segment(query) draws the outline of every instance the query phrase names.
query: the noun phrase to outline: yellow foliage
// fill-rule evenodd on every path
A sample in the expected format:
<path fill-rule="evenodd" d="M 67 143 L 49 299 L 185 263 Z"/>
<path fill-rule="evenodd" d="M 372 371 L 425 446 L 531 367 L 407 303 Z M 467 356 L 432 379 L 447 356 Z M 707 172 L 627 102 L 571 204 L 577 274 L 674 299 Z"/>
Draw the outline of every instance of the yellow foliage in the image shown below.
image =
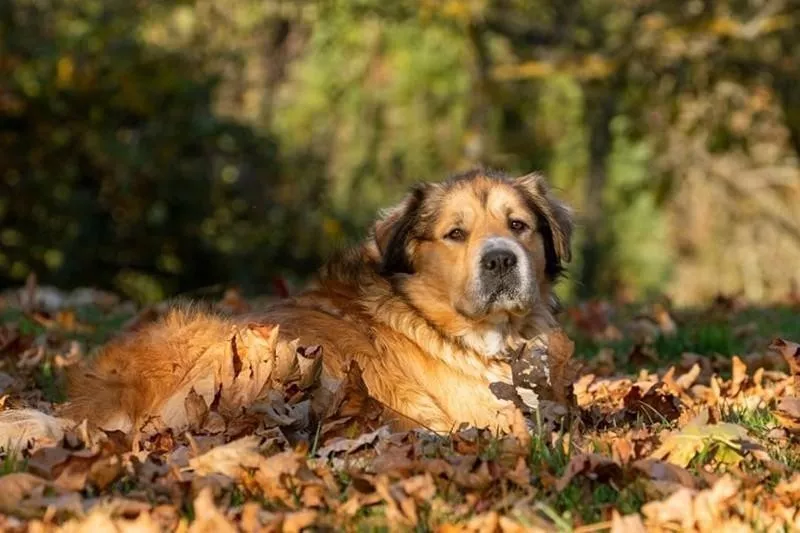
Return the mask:
<path fill-rule="evenodd" d="M 69 56 L 62 56 L 57 62 L 56 72 L 57 78 L 57 85 L 62 88 L 69 87 L 72 83 L 74 72 L 74 64 L 72 58 Z"/>

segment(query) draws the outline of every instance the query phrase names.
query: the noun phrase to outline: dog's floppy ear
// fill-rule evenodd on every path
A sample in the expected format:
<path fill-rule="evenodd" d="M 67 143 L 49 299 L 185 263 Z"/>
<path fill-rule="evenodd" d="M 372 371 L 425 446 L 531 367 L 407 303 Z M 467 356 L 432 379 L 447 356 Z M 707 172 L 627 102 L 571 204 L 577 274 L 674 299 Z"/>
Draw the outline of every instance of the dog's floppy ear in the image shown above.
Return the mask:
<path fill-rule="evenodd" d="M 568 263 L 571 259 L 571 242 L 573 227 L 573 214 L 571 209 L 564 203 L 553 196 L 543 175 L 539 173 L 532 173 L 514 179 L 515 185 L 522 194 L 528 204 L 546 224 L 546 227 L 542 228 L 544 236 L 548 275 L 555 277 L 562 271 L 561 262 Z"/>
<path fill-rule="evenodd" d="M 413 273 L 413 268 L 408 253 L 408 245 L 412 235 L 412 230 L 418 225 L 420 208 L 425 197 L 427 188 L 425 185 L 418 185 L 397 205 L 382 212 L 380 217 L 373 227 L 373 237 L 380 256 L 381 274 L 388 275 L 399 273 Z"/>

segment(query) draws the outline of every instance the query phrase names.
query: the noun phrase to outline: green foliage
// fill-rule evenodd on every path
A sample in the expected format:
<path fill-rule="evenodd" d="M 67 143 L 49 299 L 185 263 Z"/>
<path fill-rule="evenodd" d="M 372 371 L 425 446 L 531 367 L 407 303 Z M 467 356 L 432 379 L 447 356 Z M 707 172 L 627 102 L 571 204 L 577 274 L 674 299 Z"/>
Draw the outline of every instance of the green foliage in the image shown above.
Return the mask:
<path fill-rule="evenodd" d="M 303 272 L 302 258 L 291 252 L 289 232 L 270 232 L 267 227 L 298 227 L 300 213 L 291 201 L 278 205 L 273 201 L 282 185 L 275 142 L 247 127 L 217 116 L 212 107 L 216 77 L 188 56 L 144 45 L 138 35 L 140 19 L 149 4 L 123 1 L 85 4 L 64 1 L 32 2 L 19 0 L 0 7 L 4 60 L 0 64 L 0 112 L 3 116 L 0 146 L 3 162 L 0 196 L 11 199 L 0 207 L 0 279 L 20 281 L 32 270 L 53 284 L 113 286 L 140 300 L 155 300 L 171 294 L 222 281 L 263 284 L 275 257 Z"/>
<path fill-rule="evenodd" d="M 461 67 L 470 60 L 464 38 L 450 28 L 433 25 L 422 25 L 414 19 L 390 23 L 374 15 L 360 16 L 355 9 L 342 8 L 331 11 L 317 22 L 307 45 L 305 56 L 295 68 L 293 84 L 296 88 L 281 101 L 282 112 L 275 120 L 274 129 L 286 151 L 300 155 L 309 151 L 318 158 L 328 161 L 328 173 L 332 178 L 327 199 L 337 213 L 364 225 L 389 198 L 395 198 L 410 183 L 452 171 L 458 163 L 467 114 L 466 103 L 470 90 L 468 73 Z"/>

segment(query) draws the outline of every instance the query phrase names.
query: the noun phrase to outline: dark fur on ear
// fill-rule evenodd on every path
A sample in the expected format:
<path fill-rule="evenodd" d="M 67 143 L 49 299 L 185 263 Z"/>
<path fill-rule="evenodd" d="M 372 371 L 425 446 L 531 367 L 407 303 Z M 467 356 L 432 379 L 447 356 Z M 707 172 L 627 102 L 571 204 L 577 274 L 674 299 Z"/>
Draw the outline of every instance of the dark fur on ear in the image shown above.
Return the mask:
<path fill-rule="evenodd" d="M 388 210 L 382 218 L 375 225 L 373 232 L 374 237 L 380 256 L 380 274 L 386 276 L 400 273 L 409 274 L 413 273 L 413 267 L 409 258 L 407 248 L 414 229 L 419 223 L 421 205 L 425 199 L 427 187 L 423 184 L 415 186 L 399 205 Z"/>
<path fill-rule="evenodd" d="M 571 241 L 573 226 L 573 218 L 571 209 L 565 204 L 552 195 L 543 175 L 535 173 L 512 179 L 517 189 L 523 196 L 527 204 L 539 217 L 544 224 L 541 230 L 545 243 L 546 265 L 546 274 L 551 280 L 557 278 L 564 270 L 562 263 L 568 263 L 571 259 Z"/>

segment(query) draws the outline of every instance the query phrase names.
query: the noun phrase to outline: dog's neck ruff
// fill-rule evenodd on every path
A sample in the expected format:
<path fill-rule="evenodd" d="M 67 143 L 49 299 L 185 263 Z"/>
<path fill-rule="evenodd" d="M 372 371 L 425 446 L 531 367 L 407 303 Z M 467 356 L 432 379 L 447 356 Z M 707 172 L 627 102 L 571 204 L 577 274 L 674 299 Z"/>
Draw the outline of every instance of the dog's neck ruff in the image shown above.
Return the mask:
<path fill-rule="evenodd" d="M 477 330 L 468 333 L 460 338 L 461 342 L 468 348 L 488 358 L 497 357 L 502 355 L 507 351 L 506 334 L 503 328 L 498 327 L 482 331 Z"/>

